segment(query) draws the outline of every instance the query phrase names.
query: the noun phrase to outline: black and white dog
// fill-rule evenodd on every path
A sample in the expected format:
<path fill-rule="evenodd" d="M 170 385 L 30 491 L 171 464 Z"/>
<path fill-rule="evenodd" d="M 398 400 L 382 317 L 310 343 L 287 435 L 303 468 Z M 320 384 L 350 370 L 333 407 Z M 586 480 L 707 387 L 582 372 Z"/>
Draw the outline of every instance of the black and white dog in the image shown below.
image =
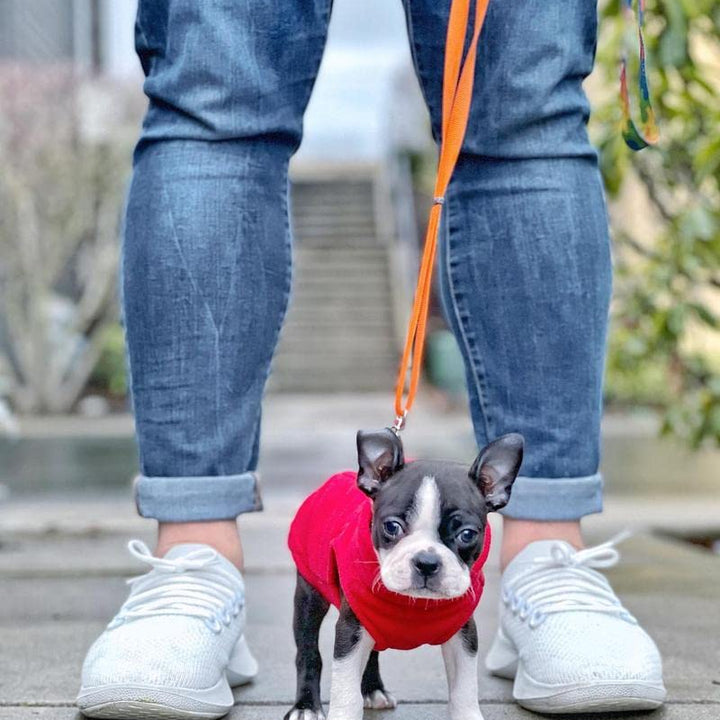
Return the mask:
<path fill-rule="evenodd" d="M 285 715 L 285 720 L 323 720 L 320 692 L 321 659 L 318 646 L 319 629 L 331 603 L 338 606 L 328 720 L 361 720 L 364 708 L 395 708 L 396 701 L 385 688 L 379 672 L 378 650 L 387 647 L 410 648 L 424 643 L 441 644 L 449 688 L 449 707 L 451 720 L 483 720 L 478 703 L 477 674 L 477 632 L 472 613 L 479 599 L 483 581 L 481 568 L 489 546 L 488 512 L 505 507 L 522 460 L 523 440 L 519 434 L 507 434 L 484 447 L 470 469 L 457 463 L 426 461 L 405 462 L 401 443 L 393 430 L 357 434 L 359 472 L 334 476 L 305 502 L 291 528 L 290 544 L 298 569 L 293 626 L 296 645 L 297 690 L 295 706 Z M 344 579 L 342 567 L 349 567 Z"/>

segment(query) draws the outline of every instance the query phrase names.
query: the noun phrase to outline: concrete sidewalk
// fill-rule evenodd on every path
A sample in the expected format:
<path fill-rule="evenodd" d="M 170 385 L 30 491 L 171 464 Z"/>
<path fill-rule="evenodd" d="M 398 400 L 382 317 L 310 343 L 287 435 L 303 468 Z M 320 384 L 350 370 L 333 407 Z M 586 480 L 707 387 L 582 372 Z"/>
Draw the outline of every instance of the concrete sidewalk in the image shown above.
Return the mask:
<path fill-rule="evenodd" d="M 120 478 L 109 493 L 98 478 L 95 488 L 78 490 L 60 497 L 48 476 L 44 493 L 32 496 L 19 490 L 0 504 L 0 720 L 66 720 L 79 717 L 73 707 L 84 652 L 119 607 L 126 594 L 124 578 L 145 571 L 124 550 L 130 536 L 152 542 L 154 523 L 136 517 L 130 497 L 129 479 Z M 654 446 L 638 461 L 629 431 L 638 431 L 620 419 L 606 424 L 606 438 L 630 439 L 627 444 L 610 446 L 610 460 L 615 462 L 604 514 L 584 520 L 589 542 L 601 542 L 625 527 L 635 531 L 635 536 L 622 545 L 623 562 L 609 573 L 616 590 L 657 641 L 665 658 L 668 705 L 655 713 L 622 717 L 661 720 L 720 720 L 720 558 L 702 549 L 666 538 L 657 532 L 718 531 L 720 502 L 715 489 L 717 456 L 707 456 L 695 467 L 678 455 L 674 470 Z M 249 640 L 261 663 L 261 673 L 254 685 L 238 690 L 231 720 L 280 720 L 291 704 L 294 690 L 291 609 L 294 571 L 284 542 L 289 522 L 301 498 L 330 472 L 354 466 L 354 433 L 357 427 L 376 427 L 387 421 L 388 397 L 283 398 L 270 398 L 266 406 L 262 468 L 266 511 L 240 518 L 247 559 Z M 439 649 L 424 648 L 408 653 L 386 652 L 381 659 L 387 684 L 402 704 L 394 713 L 369 713 L 365 716 L 398 720 L 433 720 L 446 717 L 446 687 Z M 426 399 L 416 407 L 405 437 L 407 454 L 470 459 L 476 450 L 466 413 L 445 414 Z M 24 437 L 127 436 L 131 429 L 127 417 L 105 421 L 24 422 Z M 512 702 L 511 683 L 490 677 L 480 669 L 480 701 L 486 720 L 534 718 Z M 498 582 L 496 555 L 500 529 L 496 521 L 494 550 L 487 567 L 487 587 L 478 612 L 483 656 L 494 633 Z M 331 658 L 332 619 L 326 620 L 322 635 L 324 657 Z M 664 490 L 647 489 L 656 476 L 665 481 Z M 37 469 L 52 476 L 52 463 Z M 628 475 L 637 482 L 630 488 L 623 481 Z M 656 465 L 648 472 L 648 454 Z"/>
<path fill-rule="evenodd" d="M 0 720 L 68 720 L 77 716 L 72 706 L 84 652 L 117 609 L 127 591 L 122 578 L 144 571 L 124 550 L 127 533 L 152 541 L 151 523 L 135 519 L 127 501 L 108 501 L 84 509 L 98 513 L 93 527 L 78 525 L 73 533 L 69 525 L 18 527 L 17 521 L 31 514 L 32 501 L 4 506 L 0 521 Z M 663 720 L 717 720 L 720 716 L 720 561 L 709 553 L 680 543 L 640 534 L 623 544 L 623 563 L 610 572 L 612 582 L 626 603 L 656 639 L 664 655 L 669 696 L 667 707 L 651 715 L 625 715 Z M 267 512 L 241 518 L 248 560 L 249 640 L 261 663 L 261 675 L 252 686 L 238 690 L 231 719 L 280 719 L 290 705 L 294 688 L 291 630 L 292 565 L 285 544 L 285 534 L 296 500 L 279 496 L 269 498 Z M 444 673 L 438 648 L 425 648 L 406 653 L 387 652 L 382 657 L 387 683 L 401 701 L 399 709 L 385 716 L 397 720 L 446 718 Z M 480 670 L 481 706 L 487 720 L 535 717 L 514 705 L 509 682 L 490 677 Z M 487 649 L 494 629 L 498 580 L 495 557 L 490 558 L 486 593 L 478 611 L 482 654 Z M 332 619 L 323 627 L 322 642 L 325 658 L 331 657 Z M 602 524 L 590 528 L 590 540 L 599 540 L 611 527 Z M 53 509 L 51 503 L 38 503 L 36 521 Z M 55 517 L 60 520 L 68 507 L 55 506 Z M 83 501 L 77 498 L 73 509 L 83 511 Z"/>

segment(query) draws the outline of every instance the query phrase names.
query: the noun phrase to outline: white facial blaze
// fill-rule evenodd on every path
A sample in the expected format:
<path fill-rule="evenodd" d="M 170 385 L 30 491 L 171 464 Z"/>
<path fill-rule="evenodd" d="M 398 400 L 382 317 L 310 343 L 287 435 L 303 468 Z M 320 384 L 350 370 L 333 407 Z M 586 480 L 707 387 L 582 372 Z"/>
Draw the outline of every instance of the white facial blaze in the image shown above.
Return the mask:
<path fill-rule="evenodd" d="M 412 533 L 426 534 L 428 538 L 439 541 L 438 527 L 440 520 L 440 497 L 436 482 L 433 477 L 425 476 L 416 494 L 414 502 L 415 516 L 411 524 Z"/>
<path fill-rule="evenodd" d="M 379 555 L 382 581 L 388 589 L 402 594 L 427 598 L 451 598 L 463 595 L 470 586 L 470 577 L 469 570 L 448 547 L 444 545 L 439 535 L 439 526 L 441 518 L 441 508 L 440 493 L 434 477 L 426 476 L 417 491 L 413 503 L 413 510 L 405 536 L 390 549 L 380 550 Z M 416 555 L 424 551 L 434 553 L 441 562 L 441 568 L 437 576 L 432 579 L 432 588 L 416 586 L 417 576 L 413 562 Z"/>

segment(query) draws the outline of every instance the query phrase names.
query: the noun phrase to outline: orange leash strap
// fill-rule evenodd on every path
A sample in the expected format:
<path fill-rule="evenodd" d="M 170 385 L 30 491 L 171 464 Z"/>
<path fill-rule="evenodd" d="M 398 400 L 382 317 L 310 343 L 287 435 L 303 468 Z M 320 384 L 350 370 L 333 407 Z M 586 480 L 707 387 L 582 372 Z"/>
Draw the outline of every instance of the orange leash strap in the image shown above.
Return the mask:
<path fill-rule="evenodd" d="M 489 0 L 476 0 L 473 34 L 463 62 L 463 52 L 469 24 L 470 0 L 453 0 L 450 10 L 445 53 L 443 83 L 442 129 L 438 168 L 434 193 L 434 202 L 430 213 L 416 291 L 395 390 L 395 410 L 396 418 L 393 428 L 396 432 L 402 430 L 407 415 L 415 400 L 422 365 L 437 239 L 446 191 L 462 147 L 470 111 L 479 37 L 484 21 Z M 405 390 L 408 371 L 410 369 L 410 381 L 406 395 Z"/>

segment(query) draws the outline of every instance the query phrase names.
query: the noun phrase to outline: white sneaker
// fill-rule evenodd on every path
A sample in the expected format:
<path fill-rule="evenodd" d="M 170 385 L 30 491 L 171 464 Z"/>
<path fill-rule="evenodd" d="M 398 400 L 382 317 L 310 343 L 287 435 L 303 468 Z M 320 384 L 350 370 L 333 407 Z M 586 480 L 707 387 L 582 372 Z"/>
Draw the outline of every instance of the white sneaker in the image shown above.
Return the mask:
<path fill-rule="evenodd" d="M 153 567 L 148 573 L 130 580 L 131 592 L 118 613 L 88 652 L 82 670 L 82 685 L 76 702 L 82 713 L 92 718 L 148 718 L 179 719 L 220 718 L 233 706 L 232 686 L 248 682 L 257 674 L 257 665 L 244 640 L 245 614 L 244 585 L 240 572 L 227 560 L 206 544 L 186 544 L 173 547 L 164 558 L 154 557 L 144 543 L 134 540 L 127 545 L 132 555 Z"/>
<path fill-rule="evenodd" d="M 518 703 L 528 709 L 545 713 L 571 713 L 652 709 L 661 705 L 667 694 L 663 685 L 661 658 L 654 642 L 619 601 L 606 578 L 594 568 L 607 568 L 617 563 L 620 554 L 613 548 L 620 537 L 598 546 L 577 552 L 564 541 L 540 541 L 529 544 L 509 565 L 502 575 L 499 628 L 485 665 L 494 674 L 514 680 L 513 694 Z"/>

